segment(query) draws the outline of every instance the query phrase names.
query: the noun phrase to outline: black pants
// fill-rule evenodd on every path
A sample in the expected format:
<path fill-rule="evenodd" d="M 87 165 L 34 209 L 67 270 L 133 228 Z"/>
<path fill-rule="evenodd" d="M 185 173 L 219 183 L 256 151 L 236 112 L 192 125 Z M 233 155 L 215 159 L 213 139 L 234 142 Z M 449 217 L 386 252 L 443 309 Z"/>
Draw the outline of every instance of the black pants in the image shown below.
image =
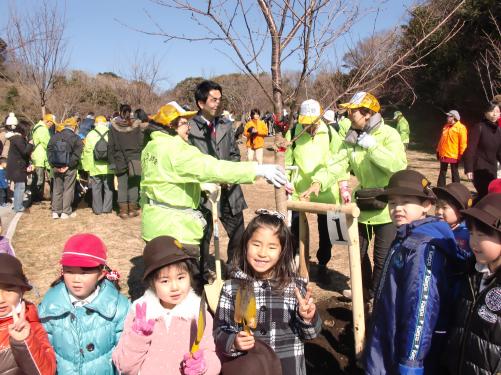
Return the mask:
<path fill-rule="evenodd" d="M 223 193 L 220 203 L 220 208 L 221 212 L 219 216 L 219 220 L 228 235 L 229 241 L 227 251 L 227 256 L 228 260 L 227 263 L 230 263 L 236 250 L 238 252 L 241 245 L 241 241 L 244 230 L 244 221 L 243 212 L 239 212 L 233 216 L 230 205 Z M 200 249 L 201 259 L 201 267 L 208 267 L 207 261 L 209 257 L 209 253 L 210 241 L 213 233 L 212 212 L 204 207 L 202 211 L 207 222 L 207 225 L 204 231 L 204 236 L 202 240 Z"/>
<path fill-rule="evenodd" d="M 440 171 L 437 183 L 438 188 L 439 187 L 445 187 L 446 183 L 446 177 L 448 166 L 450 163 L 451 170 L 452 182 L 460 182 L 459 169 L 459 163 L 452 163 L 440 162 Z"/>
<path fill-rule="evenodd" d="M 488 194 L 488 186 L 492 180 L 496 179 L 497 170 L 492 172 L 483 168 L 482 170 L 475 170 L 473 174 L 473 184 L 478 194 L 476 198 L 476 201 L 480 200 L 483 197 Z"/>
<path fill-rule="evenodd" d="M 0 188 L 0 203 L 1 205 L 5 205 L 7 203 L 8 193 L 8 188 Z"/>
<path fill-rule="evenodd" d="M 396 234 L 396 227 L 391 223 L 375 225 L 371 225 L 359 223 L 358 227 L 359 233 L 362 278 L 362 282 L 364 290 L 364 297 L 366 300 L 374 297 L 374 293 L 378 286 L 381 278 L 385 260 Z M 372 269 L 368 252 L 369 244 L 373 236 L 375 236 L 374 249 L 374 268 Z"/>
<path fill-rule="evenodd" d="M 317 214 L 317 225 L 319 236 L 319 247 L 316 255 L 319 265 L 326 265 L 329 261 L 331 257 L 331 253 L 332 245 L 330 241 L 328 230 L 327 221 L 327 216 L 323 214 Z M 294 235 L 296 239 L 296 243 L 298 243 L 299 235 L 299 213 L 293 210 L 292 215 L 291 231 Z"/>

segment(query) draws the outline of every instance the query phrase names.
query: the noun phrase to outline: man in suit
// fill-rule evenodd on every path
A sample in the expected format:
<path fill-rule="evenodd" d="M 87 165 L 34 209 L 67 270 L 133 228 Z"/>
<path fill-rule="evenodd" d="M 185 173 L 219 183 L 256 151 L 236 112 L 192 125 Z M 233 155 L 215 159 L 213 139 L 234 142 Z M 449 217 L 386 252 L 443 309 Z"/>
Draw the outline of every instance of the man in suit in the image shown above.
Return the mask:
<path fill-rule="evenodd" d="M 221 160 L 240 161 L 240 152 L 235 139 L 231 121 L 220 114 L 222 95 L 222 88 L 218 83 L 206 80 L 197 85 L 195 92 L 195 99 L 198 109 L 197 115 L 190 120 L 191 128 L 189 138 L 190 143 L 195 146 L 202 152 Z M 244 228 L 243 210 L 247 207 L 240 185 L 223 185 L 218 209 L 219 213 L 219 218 L 229 236 L 228 253 L 228 262 L 231 262 L 235 249 L 239 247 Z M 204 204 L 207 222 L 200 250 L 202 263 L 206 263 L 209 252 L 209 247 L 213 229 L 209 202 L 206 198 Z"/>

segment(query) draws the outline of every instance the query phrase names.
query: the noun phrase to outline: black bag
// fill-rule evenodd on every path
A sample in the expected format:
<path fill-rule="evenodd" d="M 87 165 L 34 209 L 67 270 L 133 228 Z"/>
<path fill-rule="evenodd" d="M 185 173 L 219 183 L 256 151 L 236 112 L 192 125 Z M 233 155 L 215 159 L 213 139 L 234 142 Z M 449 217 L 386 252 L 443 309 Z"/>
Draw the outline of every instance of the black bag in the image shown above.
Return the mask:
<path fill-rule="evenodd" d="M 364 211 L 365 210 L 379 210 L 384 209 L 387 205 L 387 203 L 376 198 L 378 195 L 384 192 L 384 188 L 369 188 L 365 189 L 356 190 L 355 195 L 356 203 L 360 210 Z"/>
<path fill-rule="evenodd" d="M 105 138 L 105 135 L 109 132 L 104 132 L 106 133 L 102 134 L 98 131 L 95 128 L 94 131 L 98 134 L 100 138 L 99 139 L 95 145 L 93 152 L 94 160 L 97 161 L 108 161 L 108 143 Z"/>
<path fill-rule="evenodd" d="M 65 167 L 69 165 L 71 153 L 71 148 L 69 144 L 63 139 L 56 141 L 53 148 L 49 154 L 48 152 L 48 160 L 51 165 L 57 168 Z"/>
<path fill-rule="evenodd" d="M 128 163 L 128 175 L 131 177 L 137 176 L 141 176 L 142 172 L 141 161 L 139 160 L 129 160 Z"/>

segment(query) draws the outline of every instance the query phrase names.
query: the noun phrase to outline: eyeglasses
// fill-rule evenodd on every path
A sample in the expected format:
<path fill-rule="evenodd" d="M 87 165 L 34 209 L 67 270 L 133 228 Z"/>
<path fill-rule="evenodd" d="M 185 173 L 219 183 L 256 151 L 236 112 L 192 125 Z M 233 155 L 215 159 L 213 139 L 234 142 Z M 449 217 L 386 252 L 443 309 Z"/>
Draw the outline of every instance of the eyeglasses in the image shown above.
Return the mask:
<path fill-rule="evenodd" d="M 190 123 L 186 120 L 182 121 L 184 120 L 180 120 L 178 123 L 178 127 L 185 125 L 189 127 L 191 127 Z"/>
<path fill-rule="evenodd" d="M 215 97 L 210 94 L 208 94 L 208 101 L 210 98 L 210 101 L 214 102 L 218 103 L 216 102 L 221 102 L 223 98 L 221 97 L 223 96 L 217 97 Z"/>
<path fill-rule="evenodd" d="M 270 210 L 261 208 L 261 209 L 256 210 L 255 213 L 258 215 L 270 215 L 275 217 L 283 221 L 285 221 L 285 216 L 281 213 L 277 211 Z"/>

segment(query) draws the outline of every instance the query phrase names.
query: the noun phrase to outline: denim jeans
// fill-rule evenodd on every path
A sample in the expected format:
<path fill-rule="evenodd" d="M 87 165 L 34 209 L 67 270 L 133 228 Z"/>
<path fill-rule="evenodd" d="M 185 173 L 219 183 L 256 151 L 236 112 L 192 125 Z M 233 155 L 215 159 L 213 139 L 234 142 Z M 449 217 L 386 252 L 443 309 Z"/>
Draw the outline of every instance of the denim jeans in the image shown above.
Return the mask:
<path fill-rule="evenodd" d="M 15 212 L 21 212 L 25 209 L 23 205 L 24 196 L 25 190 L 25 182 L 16 182 L 14 186 L 14 199 L 13 208 Z"/>

